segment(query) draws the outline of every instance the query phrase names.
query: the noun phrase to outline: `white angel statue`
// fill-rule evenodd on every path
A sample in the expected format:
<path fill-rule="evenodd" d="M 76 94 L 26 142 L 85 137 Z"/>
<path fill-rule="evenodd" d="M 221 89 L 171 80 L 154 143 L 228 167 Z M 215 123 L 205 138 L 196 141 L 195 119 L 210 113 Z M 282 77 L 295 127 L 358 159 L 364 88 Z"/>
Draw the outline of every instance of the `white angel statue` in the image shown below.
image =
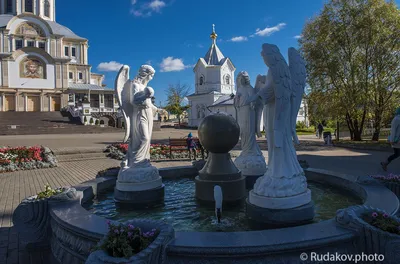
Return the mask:
<path fill-rule="evenodd" d="M 153 119 L 157 109 L 152 103 L 151 99 L 154 95 L 154 90 L 146 85 L 154 78 L 155 70 L 149 65 L 142 65 L 139 70 L 137 75 L 133 80 L 129 80 L 129 66 L 125 65 L 120 69 L 115 82 L 115 87 L 119 105 L 125 120 L 126 128 L 124 142 L 129 141 L 128 149 L 124 166 L 120 173 L 130 168 L 139 168 L 151 167 L 151 174 L 146 176 L 138 172 L 137 177 L 142 179 L 136 179 L 133 181 L 144 181 L 148 177 L 156 179 L 159 175 L 157 170 L 150 165 L 150 144 L 153 126 Z"/>
<path fill-rule="evenodd" d="M 290 68 L 276 46 L 271 44 L 263 44 L 261 54 L 267 67 L 269 68 L 267 76 L 260 76 L 258 81 L 265 86 L 260 88 L 258 95 L 265 105 L 264 114 L 264 124 L 266 128 L 268 148 L 268 170 L 266 174 L 258 179 L 254 186 L 254 193 L 258 195 L 270 197 L 284 197 L 293 196 L 307 192 L 307 184 L 304 172 L 297 159 L 296 151 L 293 144 L 293 140 L 298 143 L 295 129 L 296 121 L 304 89 L 306 77 L 305 68 L 305 64 L 299 53 L 293 48 L 289 48 L 289 54 Z M 253 100 L 257 98 L 253 96 Z"/>
<path fill-rule="evenodd" d="M 241 153 L 235 160 L 235 164 L 241 171 L 244 176 L 259 176 L 264 174 L 266 170 L 266 164 L 262 153 L 256 140 L 256 135 L 261 138 L 260 123 L 260 118 L 257 118 L 262 115 L 263 106 L 260 101 L 250 101 L 257 94 L 258 90 L 253 88 L 250 83 L 250 79 L 248 73 L 243 71 L 238 74 L 236 82 L 237 88 L 237 92 L 234 98 L 234 103 L 237 113 L 237 120 L 240 127 Z"/>

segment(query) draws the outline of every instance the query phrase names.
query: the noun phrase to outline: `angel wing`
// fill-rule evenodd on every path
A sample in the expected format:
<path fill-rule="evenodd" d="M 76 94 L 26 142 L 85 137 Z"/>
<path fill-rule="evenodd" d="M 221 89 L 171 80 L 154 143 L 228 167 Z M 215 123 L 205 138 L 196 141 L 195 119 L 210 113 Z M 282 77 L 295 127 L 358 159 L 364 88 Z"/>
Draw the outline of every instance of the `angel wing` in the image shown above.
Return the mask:
<path fill-rule="evenodd" d="M 257 100 L 255 103 L 256 123 L 256 134 L 258 138 L 262 137 L 261 130 L 261 121 L 263 117 L 263 113 L 264 105 L 261 100 Z M 264 87 L 266 83 L 266 76 L 264 75 L 257 75 L 256 81 L 254 89 L 255 90 L 255 94 L 258 95 L 260 92 L 263 87 L 264 89 Z"/>
<path fill-rule="evenodd" d="M 125 134 L 123 142 L 125 143 L 129 139 L 130 131 L 130 118 L 127 114 L 127 112 L 128 102 L 126 102 L 128 98 L 123 98 L 123 91 L 126 87 L 128 83 L 130 67 L 126 65 L 125 65 L 123 66 L 122 66 L 116 78 L 115 83 L 115 90 L 117 97 L 119 106 L 122 113 L 124 117 L 125 125 Z"/>
<path fill-rule="evenodd" d="M 289 68 L 284 58 L 280 52 L 279 48 L 275 45 L 271 44 L 263 44 L 262 49 L 262 54 L 264 61 L 268 67 L 272 78 L 272 83 L 274 91 L 275 103 L 274 130 L 274 141 L 275 147 L 279 148 L 283 146 L 284 132 L 288 127 L 291 128 L 290 123 L 290 99 L 292 94 L 291 85 L 291 78 Z"/>
<path fill-rule="evenodd" d="M 299 144 L 299 140 L 296 131 L 296 125 L 297 117 L 301 104 L 303 96 L 305 86 L 306 82 L 306 68 L 304 59 L 302 58 L 300 54 L 295 48 L 292 47 L 288 49 L 289 66 L 291 78 L 291 86 L 293 91 L 291 101 L 291 128 L 293 139 L 296 144 Z"/>

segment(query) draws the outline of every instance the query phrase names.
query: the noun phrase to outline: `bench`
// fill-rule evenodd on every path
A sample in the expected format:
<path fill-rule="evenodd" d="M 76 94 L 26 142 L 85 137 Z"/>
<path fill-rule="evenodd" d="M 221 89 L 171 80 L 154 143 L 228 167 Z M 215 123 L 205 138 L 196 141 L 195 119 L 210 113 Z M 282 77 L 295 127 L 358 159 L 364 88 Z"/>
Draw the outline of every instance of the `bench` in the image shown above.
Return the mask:
<path fill-rule="evenodd" d="M 173 139 L 169 138 L 169 147 L 170 157 L 172 160 L 172 151 L 179 151 L 186 150 L 188 151 L 188 155 L 190 158 L 190 153 L 188 149 L 187 148 L 187 143 L 186 138 Z M 200 148 L 202 159 L 206 158 L 205 157 L 204 152 L 205 151 L 200 142 L 198 138 L 194 138 L 196 144 L 198 148 L 199 150 Z"/>

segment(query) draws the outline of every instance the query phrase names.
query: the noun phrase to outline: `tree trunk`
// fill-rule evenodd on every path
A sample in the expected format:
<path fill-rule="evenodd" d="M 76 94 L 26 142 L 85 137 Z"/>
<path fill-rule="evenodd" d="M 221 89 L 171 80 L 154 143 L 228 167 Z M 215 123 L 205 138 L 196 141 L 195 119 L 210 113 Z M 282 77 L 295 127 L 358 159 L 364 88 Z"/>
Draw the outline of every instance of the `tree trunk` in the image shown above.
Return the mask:
<path fill-rule="evenodd" d="M 178 119 L 178 125 L 180 129 L 181 125 L 180 115 L 177 115 Z"/>
<path fill-rule="evenodd" d="M 379 139 L 380 134 L 381 130 L 382 117 L 381 113 L 379 113 L 377 112 L 379 111 L 375 112 L 374 123 L 374 130 L 372 138 L 373 141 L 378 141 Z"/>

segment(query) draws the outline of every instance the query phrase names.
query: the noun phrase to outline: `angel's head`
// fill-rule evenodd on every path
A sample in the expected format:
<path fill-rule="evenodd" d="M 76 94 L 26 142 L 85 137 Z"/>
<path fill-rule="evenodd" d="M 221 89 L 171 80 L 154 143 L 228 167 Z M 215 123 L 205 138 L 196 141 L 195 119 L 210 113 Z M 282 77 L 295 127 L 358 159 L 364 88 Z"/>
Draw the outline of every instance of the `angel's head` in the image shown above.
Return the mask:
<path fill-rule="evenodd" d="M 262 46 L 261 56 L 262 56 L 265 63 L 269 68 L 272 64 L 274 62 L 270 60 L 276 59 L 274 57 L 274 55 L 280 54 L 279 48 L 276 45 L 265 43 Z"/>
<path fill-rule="evenodd" d="M 259 74 L 258 76 L 257 74 L 256 80 L 256 84 L 266 84 L 266 75 L 263 75 Z"/>
<path fill-rule="evenodd" d="M 247 72 L 246 71 L 242 71 L 240 72 L 239 73 L 237 77 L 236 82 L 236 83 L 241 86 L 245 86 L 250 85 L 250 78 Z"/>
<path fill-rule="evenodd" d="M 137 75 L 135 78 L 135 80 L 141 82 L 142 84 L 146 84 L 153 79 L 155 72 L 154 68 L 152 66 L 148 65 L 142 65 L 139 70 Z"/>

